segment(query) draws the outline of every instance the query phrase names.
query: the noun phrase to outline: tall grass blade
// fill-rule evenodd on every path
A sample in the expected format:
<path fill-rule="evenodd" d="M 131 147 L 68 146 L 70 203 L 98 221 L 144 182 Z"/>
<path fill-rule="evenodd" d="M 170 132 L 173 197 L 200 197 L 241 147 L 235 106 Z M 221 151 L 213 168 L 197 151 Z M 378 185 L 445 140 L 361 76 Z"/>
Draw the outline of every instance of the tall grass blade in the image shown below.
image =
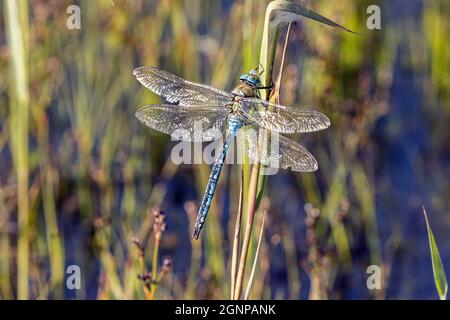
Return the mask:
<path fill-rule="evenodd" d="M 437 245 L 430 225 L 428 219 L 425 207 L 423 207 L 423 213 L 425 218 L 427 229 L 429 241 L 430 252 L 432 264 L 434 280 L 435 280 L 435 285 L 440 299 L 445 301 L 447 296 L 448 286 L 447 279 L 444 268 Z"/>
<path fill-rule="evenodd" d="M 305 17 L 332 27 L 356 34 L 356 33 L 341 25 L 311 10 L 300 5 L 294 3 L 290 1 L 285 1 L 279 0 L 271 3 L 271 9 L 276 13 L 271 17 L 271 21 L 274 25 L 278 25 L 282 23 L 290 23 L 296 21 L 298 21 L 301 17 Z"/>

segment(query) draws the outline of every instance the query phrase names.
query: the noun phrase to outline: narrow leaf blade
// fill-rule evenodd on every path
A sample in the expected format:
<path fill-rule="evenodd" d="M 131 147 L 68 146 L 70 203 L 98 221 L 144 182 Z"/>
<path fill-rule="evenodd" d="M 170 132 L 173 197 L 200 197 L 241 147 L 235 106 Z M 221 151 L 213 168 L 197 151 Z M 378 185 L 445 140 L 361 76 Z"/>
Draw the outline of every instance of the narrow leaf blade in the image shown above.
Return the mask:
<path fill-rule="evenodd" d="M 437 291 L 439 296 L 441 300 L 445 300 L 447 295 L 448 287 L 447 279 L 443 265 L 437 245 L 430 225 L 428 219 L 425 207 L 423 207 L 423 213 L 425 218 L 427 229 L 429 241 L 430 253 L 432 262 L 433 274 Z"/>
<path fill-rule="evenodd" d="M 308 18 L 327 25 L 336 28 L 349 32 L 356 34 L 356 33 L 341 25 L 319 14 L 314 11 L 292 2 L 283 0 L 273 1 L 273 7 L 271 8 L 274 12 L 272 18 L 271 16 L 271 21 L 274 25 L 278 25 L 283 22 L 287 23 L 291 22 L 298 21 L 301 16 Z"/>

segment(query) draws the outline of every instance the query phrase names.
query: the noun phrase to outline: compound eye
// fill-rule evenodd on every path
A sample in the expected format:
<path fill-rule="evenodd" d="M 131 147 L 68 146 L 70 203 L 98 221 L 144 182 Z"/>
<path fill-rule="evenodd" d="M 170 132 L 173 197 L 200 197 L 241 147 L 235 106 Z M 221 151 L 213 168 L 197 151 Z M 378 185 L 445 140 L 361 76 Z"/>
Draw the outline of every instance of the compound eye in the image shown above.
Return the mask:
<path fill-rule="evenodd" d="M 256 78 L 258 77 L 258 74 L 256 70 L 250 70 L 249 73 L 250 75 Z"/>

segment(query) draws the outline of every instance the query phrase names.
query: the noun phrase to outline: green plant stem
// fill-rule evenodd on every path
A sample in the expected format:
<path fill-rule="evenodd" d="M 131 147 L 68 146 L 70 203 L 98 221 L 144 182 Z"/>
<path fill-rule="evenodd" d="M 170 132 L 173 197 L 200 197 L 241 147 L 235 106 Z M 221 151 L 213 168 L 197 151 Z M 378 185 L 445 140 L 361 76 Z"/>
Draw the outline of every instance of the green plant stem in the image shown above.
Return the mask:
<path fill-rule="evenodd" d="M 28 43 L 28 1 L 5 0 L 6 25 L 8 41 L 11 49 L 11 56 L 12 68 L 10 85 L 11 95 L 10 125 L 11 135 L 13 160 L 17 178 L 18 227 L 17 258 L 17 299 L 28 299 L 29 297 L 29 221 L 29 177 L 28 158 L 29 154 L 28 145 L 28 124 L 29 106 L 27 45 Z"/>
<path fill-rule="evenodd" d="M 248 252 L 254 220 L 254 216 L 256 207 L 256 196 L 257 192 L 258 180 L 260 168 L 259 162 L 253 165 L 252 170 L 249 189 L 249 196 L 246 228 L 240 257 L 239 266 L 236 283 L 235 294 L 235 299 L 239 300 L 243 281 L 245 268 Z"/>
<path fill-rule="evenodd" d="M 138 245 L 138 258 L 140 270 L 140 274 L 144 277 L 147 273 L 145 262 L 145 249 L 139 242 Z M 147 284 L 144 279 L 143 282 L 143 286 L 145 297 L 146 298 L 150 296 L 150 292 Z"/>
<path fill-rule="evenodd" d="M 262 86 L 269 86 L 271 83 L 273 67 L 279 34 L 279 28 L 277 27 L 270 29 L 270 17 L 274 8 L 276 8 L 276 1 L 272 1 L 267 7 L 263 31 L 260 55 L 260 67 L 262 67 L 261 74 Z M 256 176 L 257 182 L 256 207 L 258 207 L 262 198 L 263 193 L 266 180 L 266 175 L 260 175 L 260 171 L 264 168 L 260 166 L 258 172 L 253 171 Z M 260 93 L 262 99 L 269 100 L 269 90 L 262 90 Z M 271 44 L 269 47 L 269 41 L 271 37 Z"/>
<path fill-rule="evenodd" d="M 260 249 L 262 241 L 264 228 L 265 224 L 266 213 L 264 210 L 264 214 L 262 219 L 261 228 L 258 241 L 257 248 L 256 250 L 252 268 L 247 287 L 244 299 L 248 300 L 249 297 L 253 287 L 254 279 L 256 271 L 256 267 L 258 259 Z"/>
<path fill-rule="evenodd" d="M 155 297 L 158 286 L 158 280 L 157 282 L 158 272 L 157 274 L 158 267 L 158 260 L 160 241 L 161 235 L 156 233 L 155 238 L 155 242 L 153 250 L 152 266 L 151 283 L 151 288 L 150 290 L 151 298 Z"/>
<path fill-rule="evenodd" d="M 260 171 L 263 169 L 259 162 L 252 166 L 247 197 L 247 222 L 241 252 L 234 296 L 235 299 L 239 299 L 244 278 L 245 268 L 254 220 L 255 212 L 261 200 L 265 182 L 264 175 L 260 176 Z M 276 49 L 276 44 L 278 39 L 279 31 L 278 27 L 270 28 L 270 17 L 277 1 L 272 1 L 268 6 L 266 12 L 260 54 L 261 81 L 263 86 L 268 86 L 271 82 L 272 72 L 272 68 L 275 57 Z M 268 100 L 270 94 L 266 90 L 262 90 L 261 95 L 262 99 Z M 260 135 L 258 144 L 262 143 Z M 271 38 L 271 46 L 268 45 Z"/>
<path fill-rule="evenodd" d="M 7 226 L 9 218 L 9 214 L 6 209 L 5 204 L 2 185 L 0 184 L 0 245 L 0 252 L 5 253 L 0 261 L 0 289 L 1 299 L 5 299 L 9 300 L 13 299 L 13 292 L 10 280 L 11 270 L 10 266 L 11 264 L 10 240 L 10 236 L 7 230 Z"/>
<path fill-rule="evenodd" d="M 118 299 L 124 299 L 124 294 L 120 279 L 117 270 L 117 262 L 115 258 L 108 249 L 108 244 L 110 240 L 105 229 L 106 227 L 103 226 L 97 230 L 96 235 L 96 240 L 100 248 L 100 260 L 104 268 L 105 273 L 107 278 L 108 287 L 112 294 L 113 298 Z"/>
<path fill-rule="evenodd" d="M 58 228 L 54 199 L 53 180 L 53 169 L 50 165 L 46 171 L 45 178 L 42 184 L 44 193 L 43 196 L 45 198 L 44 205 L 44 211 L 45 221 L 47 228 L 46 233 L 47 239 L 47 243 L 49 250 L 49 255 L 51 275 L 50 284 L 51 282 L 51 290 L 53 290 L 55 298 L 60 299 L 63 297 L 63 289 L 62 284 L 64 277 L 64 252 L 63 245 Z"/>
<path fill-rule="evenodd" d="M 235 227 L 233 247 L 232 251 L 231 274 L 231 289 L 230 291 L 231 295 L 231 299 L 234 299 L 235 294 L 236 278 L 236 273 L 238 265 L 237 266 L 239 252 L 240 234 L 242 217 L 243 201 L 244 178 L 243 175 L 243 167 L 241 167 L 241 177 L 239 197 L 238 213 L 237 214 Z"/>

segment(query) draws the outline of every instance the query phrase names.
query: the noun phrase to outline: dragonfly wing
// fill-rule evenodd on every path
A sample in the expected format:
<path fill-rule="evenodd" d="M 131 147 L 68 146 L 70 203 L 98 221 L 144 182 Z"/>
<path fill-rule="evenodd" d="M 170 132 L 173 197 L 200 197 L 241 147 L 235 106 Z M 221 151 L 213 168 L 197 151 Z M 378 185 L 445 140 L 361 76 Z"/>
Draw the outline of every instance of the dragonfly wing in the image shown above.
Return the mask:
<path fill-rule="evenodd" d="M 152 105 L 144 106 L 137 110 L 135 115 L 141 122 L 154 129 L 170 135 L 176 139 L 195 142 L 210 141 L 217 139 L 223 131 L 227 119 L 227 115 L 231 111 L 227 108 L 222 106 L 194 106 L 190 107 L 177 105 L 166 105 Z"/>
<path fill-rule="evenodd" d="M 275 132 L 254 126 L 249 125 L 241 129 L 245 138 L 240 142 L 244 143 L 244 149 L 246 153 L 253 162 L 259 162 L 268 167 L 288 169 L 290 167 L 292 171 L 307 172 L 312 172 L 318 170 L 318 165 L 316 160 L 313 155 L 298 143 Z"/>
<path fill-rule="evenodd" d="M 194 83 L 181 78 L 170 73 L 154 67 L 137 67 L 133 72 L 140 83 L 155 93 L 165 98 L 168 102 L 186 106 L 199 105 L 223 105 L 230 102 L 233 98 L 232 94 L 210 86 Z"/>
<path fill-rule="evenodd" d="M 330 125 L 330 121 L 327 116 L 317 111 L 311 109 L 291 107 L 288 107 L 275 104 L 256 98 L 240 98 L 241 110 L 244 117 L 248 122 L 256 124 L 262 127 L 282 133 L 291 133 L 298 132 L 302 133 L 319 131 L 328 128 Z"/>

